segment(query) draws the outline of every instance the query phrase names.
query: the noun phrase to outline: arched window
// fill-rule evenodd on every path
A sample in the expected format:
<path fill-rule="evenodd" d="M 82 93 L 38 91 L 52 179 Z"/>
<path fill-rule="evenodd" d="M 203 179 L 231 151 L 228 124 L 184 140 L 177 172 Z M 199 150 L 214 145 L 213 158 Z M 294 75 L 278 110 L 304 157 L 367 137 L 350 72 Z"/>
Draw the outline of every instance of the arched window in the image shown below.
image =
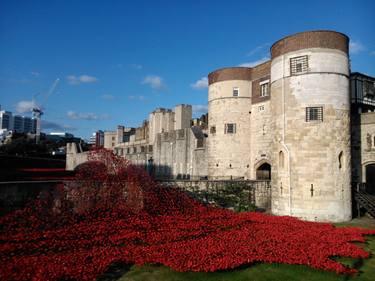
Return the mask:
<path fill-rule="evenodd" d="M 284 169 L 284 155 L 283 151 L 280 151 L 279 154 L 279 166 L 280 170 Z"/>
<path fill-rule="evenodd" d="M 343 156 L 343 152 L 342 150 L 339 154 L 338 158 L 339 164 L 339 169 L 341 169 L 344 164 L 343 161 L 344 161 Z"/>

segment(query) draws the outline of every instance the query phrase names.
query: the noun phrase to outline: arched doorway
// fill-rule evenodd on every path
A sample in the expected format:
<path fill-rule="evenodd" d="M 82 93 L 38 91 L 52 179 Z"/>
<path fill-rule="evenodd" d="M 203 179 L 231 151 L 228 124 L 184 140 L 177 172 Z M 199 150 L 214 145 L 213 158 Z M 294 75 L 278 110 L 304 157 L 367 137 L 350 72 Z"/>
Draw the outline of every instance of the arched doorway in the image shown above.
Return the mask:
<path fill-rule="evenodd" d="M 271 178 L 271 165 L 267 163 L 264 163 L 258 167 L 256 171 L 256 179 L 259 180 L 270 180 Z"/>
<path fill-rule="evenodd" d="M 366 168 L 366 192 L 371 194 L 375 194 L 375 164 L 368 164 L 370 165 L 366 165 L 365 170 Z"/>

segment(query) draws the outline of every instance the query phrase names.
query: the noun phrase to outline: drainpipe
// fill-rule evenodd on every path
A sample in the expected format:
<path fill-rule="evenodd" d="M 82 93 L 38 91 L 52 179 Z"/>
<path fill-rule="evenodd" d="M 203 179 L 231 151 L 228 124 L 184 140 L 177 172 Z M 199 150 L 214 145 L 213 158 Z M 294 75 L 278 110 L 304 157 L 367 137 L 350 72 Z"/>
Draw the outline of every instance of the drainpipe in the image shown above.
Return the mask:
<path fill-rule="evenodd" d="M 284 55 L 282 55 L 282 95 L 283 103 L 282 101 L 283 117 L 283 124 L 282 137 L 281 144 L 284 148 L 286 151 L 288 155 L 288 166 L 289 184 L 289 188 L 288 186 L 289 194 L 289 198 L 288 202 L 289 208 L 289 214 L 291 217 L 292 213 L 291 204 L 292 204 L 291 185 L 291 166 L 290 155 L 290 151 L 285 143 L 285 128 L 286 124 L 285 107 L 285 101 L 284 84 L 285 80 L 284 66 L 285 68 L 284 61 Z"/>

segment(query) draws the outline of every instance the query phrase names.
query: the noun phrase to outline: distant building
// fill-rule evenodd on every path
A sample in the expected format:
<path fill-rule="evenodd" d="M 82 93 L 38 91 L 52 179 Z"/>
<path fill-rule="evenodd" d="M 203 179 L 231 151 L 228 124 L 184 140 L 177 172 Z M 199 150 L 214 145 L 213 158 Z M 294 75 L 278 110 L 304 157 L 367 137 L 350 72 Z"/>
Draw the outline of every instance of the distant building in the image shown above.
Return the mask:
<path fill-rule="evenodd" d="M 13 129 L 13 119 L 12 112 L 6 111 L 0 111 L 0 129 L 14 130 Z"/>
<path fill-rule="evenodd" d="M 103 147 L 104 145 L 104 132 L 101 130 L 100 130 L 95 133 L 95 146 L 98 147 Z"/>
<path fill-rule="evenodd" d="M 119 124 L 116 131 L 105 131 L 103 134 L 103 144 L 104 148 L 108 149 L 112 149 L 117 145 L 126 142 L 130 141 L 132 137 L 133 138 L 136 139 L 136 135 L 140 136 L 144 135 L 145 131 L 142 133 L 140 129 L 138 132 L 136 131 L 141 128 L 136 129 L 134 128 L 126 128 Z"/>
<path fill-rule="evenodd" d="M 93 133 L 90 137 L 88 141 L 88 144 L 92 146 L 95 146 L 96 142 L 96 133 Z"/>
<path fill-rule="evenodd" d="M 47 142 L 51 142 L 60 143 L 63 145 L 64 145 L 69 142 L 79 143 L 81 142 L 81 138 L 74 137 L 74 135 L 70 133 L 62 132 L 52 132 L 50 133 L 45 135 L 45 139 Z"/>
<path fill-rule="evenodd" d="M 105 131 L 104 134 L 104 148 L 109 149 L 113 149 L 117 143 L 118 140 L 117 139 L 118 136 L 117 131 Z"/>
<path fill-rule="evenodd" d="M 31 133 L 35 133 L 36 124 L 36 120 L 29 117 L 22 116 L 18 115 L 13 116 L 12 112 L 8 111 L 0 111 L 0 129 L 5 129 L 14 131 L 16 133 L 22 133 L 26 134 Z"/>
<path fill-rule="evenodd" d="M 16 115 L 13 118 L 13 130 L 17 133 L 23 133 L 24 131 L 24 120 L 22 116 Z"/>
<path fill-rule="evenodd" d="M 65 132 L 52 132 L 47 135 L 51 136 L 55 136 L 65 138 L 73 138 L 74 136 L 73 134 Z"/>
<path fill-rule="evenodd" d="M 24 133 L 30 133 L 35 134 L 36 124 L 36 119 L 33 119 L 29 117 L 23 117 L 24 125 Z"/>
<path fill-rule="evenodd" d="M 89 144 L 92 146 L 99 148 L 104 146 L 104 132 L 101 130 L 99 130 L 92 134 L 92 135 L 89 140 Z"/>

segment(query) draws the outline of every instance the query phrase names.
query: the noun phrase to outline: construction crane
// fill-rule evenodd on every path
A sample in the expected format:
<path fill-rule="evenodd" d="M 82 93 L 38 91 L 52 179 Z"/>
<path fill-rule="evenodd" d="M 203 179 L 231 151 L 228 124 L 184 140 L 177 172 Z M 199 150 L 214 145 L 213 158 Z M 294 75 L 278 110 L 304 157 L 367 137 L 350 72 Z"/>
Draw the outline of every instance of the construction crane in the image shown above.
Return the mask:
<path fill-rule="evenodd" d="M 41 117 L 44 113 L 42 109 L 43 109 L 43 105 L 47 100 L 49 97 L 55 90 L 60 80 L 61 79 L 57 78 L 52 85 L 49 90 L 44 97 L 43 101 L 38 105 L 35 100 L 35 97 L 39 94 L 33 95 L 32 106 L 33 106 L 32 111 L 32 117 L 36 120 L 35 137 L 35 141 L 37 145 L 40 141 L 41 125 Z"/>

